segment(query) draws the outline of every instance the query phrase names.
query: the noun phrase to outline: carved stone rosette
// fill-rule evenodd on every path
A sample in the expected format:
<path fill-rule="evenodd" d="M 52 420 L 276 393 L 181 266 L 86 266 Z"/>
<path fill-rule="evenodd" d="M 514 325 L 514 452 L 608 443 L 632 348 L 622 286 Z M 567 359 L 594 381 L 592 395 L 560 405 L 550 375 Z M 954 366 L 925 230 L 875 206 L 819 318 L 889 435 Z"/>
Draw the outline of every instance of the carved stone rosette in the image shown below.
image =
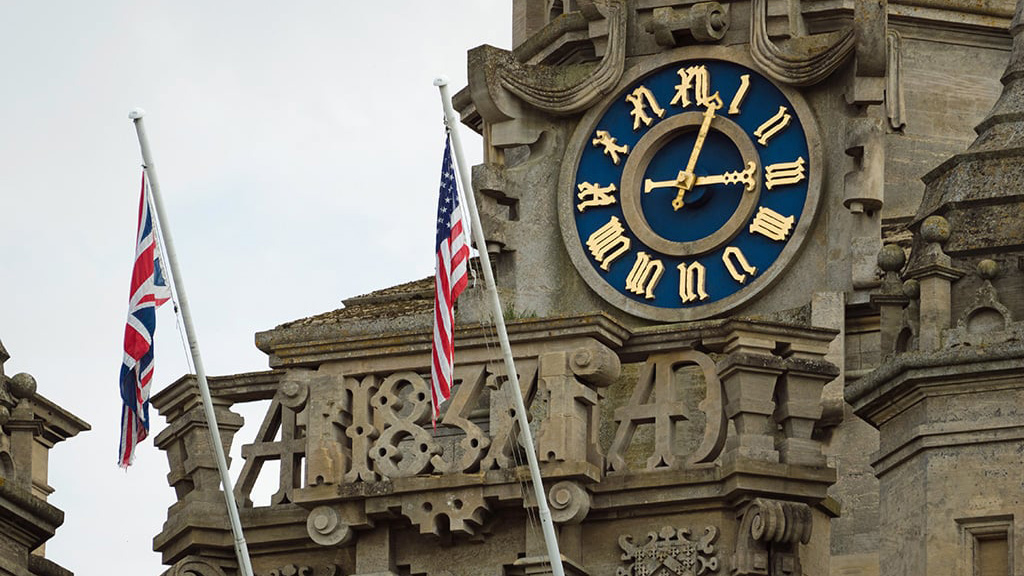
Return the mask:
<path fill-rule="evenodd" d="M 652 576 L 663 572 L 684 576 L 700 576 L 719 570 L 719 561 L 714 545 L 719 530 L 713 526 L 706 527 L 702 536 L 696 539 L 690 538 L 690 530 L 686 528 L 675 528 L 671 526 L 664 526 L 660 531 L 647 533 L 647 541 L 639 545 L 635 544 L 631 535 L 626 534 L 619 537 L 619 546 L 623 551 L 622 560 L 631 563 L 617 569 L 616 576 Z"/>

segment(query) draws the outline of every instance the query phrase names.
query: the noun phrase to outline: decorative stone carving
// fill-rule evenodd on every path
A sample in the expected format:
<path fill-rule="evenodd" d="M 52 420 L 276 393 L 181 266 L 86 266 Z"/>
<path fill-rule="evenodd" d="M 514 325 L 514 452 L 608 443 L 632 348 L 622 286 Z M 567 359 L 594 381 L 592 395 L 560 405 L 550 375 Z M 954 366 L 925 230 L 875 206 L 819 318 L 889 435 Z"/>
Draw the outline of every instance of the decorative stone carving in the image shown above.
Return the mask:
<path fill-rule="evenodd" d="M 539 366 L 539 394 L 547 400 L 547 416 L 541 420 L 537 440 L 537 446 L 540 462 L 590 463 L 597 473 L 603 465 L 603 458 L 598 438 L 599 424 L 597 387 L 609 385 L 618 375 L 621 366 L 616 355 L 599 343 L 594 342 L 590 345 L 570 352 L 551 352 L 541 356 Z"/>
<path fill-rule="evenodd" d="M 812 527 L 811 507 L 803 503 L 756 498 L 745 509 L 740 523 L 735 556 L 734 575 L 771 575 L 802 574 L 801 569 L 798 545 L 809 543 Z"/>
<path fill-rule="evenodd" d="M 784 45 L 776 45 L 767 34 L 767 0 L 753 0 L 751 8 L 751 37 L 750 48 L 753 59 L 770 77 L 781 83 L 799 86 L 807 86 L 817 84 L 826 78 L 853 54 L 856 44 L 854 31 L 852 27 L 833 32 L 788 39 Z"/>
<path fill-rule="evenodd" d="M 270 571 L 265 576 L 341 576 L 341 569 L 335 564 L 331 564 L 316 566 L 290 564 Z"/>
<path fill-rule="evenodd" d="M 248 506 L 252 506 L 250 495 L 266 461 L 279 460 L 278 489 L 271 497 L 271 505 L 292 501 L 292 491 L 300 487 L 301 461 L 306 451 L 306 434 L 297 418 L 296 409 L 290 408 L 289 403 L 297 408 L 305 406 L 304 396 L 307 392 L 305 383 L 286 380 L 278 394 L 274 397 L 253 443 L 242 446 L 242 455 L 245 460 L 235 491 L 237 498 Z"/>
<path fill-rule="evenodd" d="M 623 552 L 621 559 L 631 563 L 617 569 L 616 576 L 652 576 L 664 573 L 669 573 L 681 576 L 699 576 L 718 571 L 719 561 L 714 545 L 719 530 L 713 526 L 706 527 L 702 536 L 697 539 L 690 538 L 690 530 L 686 528 L 675 528 L 671 526 L 666 526 L 659 531 L 647 533 L 647 541 L 640 545 L 634 544 L 632 536 L 623 534 L 619 539 L 619 545 Z"/>
<path fill-rule="evenodd" d="M 655 427 L 655 440 L 654 453 L 648 458 L 646 469 L 651 470 L 663 468 L 682 468 L 684 461 L 676 452 L 677 421 L 687 420 L 687 413 L 677 394 L 675 381 L 677 369 L 683 365 L 697 365 L 703 373 L 707 394 L 698 407 L 707 417 L 701 445 L 686 458 L 685 463 L 690 465 L 711 462 L 720 454 L 726 438 L 726 417 L 723 408 L 722 386 L 714 362 L 705 354 L 692 350 L 685 350 L 676 352 L 653 354 L 648 358 L 628 405 L 615 411 L 616 433 L 608 454 L 609 471 L 620 472 L 626 471 L 625 451 L 630 447 L 637 425 L 651 422 Z"/>
<path fill-rule="evenodd" d="M 553 485 L 548 492 L 548 497 L 553 521 L 560 524 L 579 524 L 586 517 L 590 510 L 592 498 L 588 491 L 577 482 L 569 481 L 562 481 Z"/>
<path fill-rule="evenodd" d="M 431 409 L 429 385 L 423 378 L 414 372 L 408 371 L 393 374 L 384 379 L 375 395 L 371 399 L 376 419 L 383 429 L 380 436 L 370 449 L 370 455 L 378 472 L 386 478 L 410 477 L 424 472 L 435 454 L 439 454 L 439 449 L 429 433 L 418 424 L 428 421 Z"/>
<path fill-rule="evenodd" d="M 505 385 L 504 367 L 496 367 L 500 374 L 489 374 L 486 386 L 491 389 L 490 396 L 489 415 L 491 442 L 490 448 L 480 464 L 481 470 L 502 469 L 512 469 L 519 465 L 513 452 L 520 448 L 513 445 L 513 427 L 518 426 L 515 413 L 514 400 L 507 395 L 511 393 L 509 387 Z M 538 368 L 538 362 L 534 360 L 516 361 L 521 390 L 525 404 L 528 408 L 536 387 Z M 521 459 L 525 462 L 525 457 Z"/>
<path fill-rule="evenodd" d="M 461 430 L 464 434 L 461 439 L 446 446 L 442 454 L 434 455 L 431 460 L 434 470 L 443 473 L 468 472 L 476 471 L 479 463 L 490 446 L 491 441 L 482 428 L 470 419 L 471 413 L 478 408 L 480 398 L 485 388 L 487 374 L 486 365 L 477 365 L 466 367 L 456 367 L 455 377 L 456 385 L 448 402 L 444 405 L 439 424 Z"/>
<path fill-rule="evenodd" d="M 902 36 L 896 30 L 888 30 L 887 35 L 887 48 L 888 62 L 886 78 L 885 101 L 885 108 L 890 128 L 896 131 L 902 131 L 907 123 L 907 118 L 904 95 L 902 75 Z"/>
<path fill-rule="evenodd" d="M 447 527 L 452 533 L 473 536 L 484 523 L 490 510 L 490 505 L 483 497 L 482 489 L 478 487 L 469 487 L 456 490 L 411 494 L 402 496 L 401 513 L 419 528 L 420 533 L 441 536 L 445 531 L 442 518 L 447 521 Z"/>
<path fill-rule="evenodd" d="M 352 542 L 355 537 L 355 532 L 350 524 L 344 521 L 340 513 L 336 508 L 328 506 L 318 506 L 311 511 L 307 519 L 307 531 L 310 537 L 314 542 L 323 546 L 343 546 Z"/>
<path fill-rule="evenodd" d="M 662 46 L 673 47 L 682 44 L 680 36 L 688 36 L 698 42 L 714 42 L 722 39 L 729 28 L 728 12 L 717 2 L 701 2 L 686 8 L 678 9 L 671 7 L 654 8 L 652 19 L 646 24 L 646 30 L 654 35 L 657 43 Z"/>
<path fill-rule="evenodd" d="M 956 327 L 946 333 L 946 344 L 951 347 L 965 345 L 978 346 L 991 345 L 1014 339 L 1020 340 L 1024 334 L 1024 326 L 1020 325 L 1014 326 L 1012 312 L 1000 301 L 999 296 L 991 281 L 999 275 L 999 264 L 992 259 L 984 259 L 978 262 L 976 270 L 977 276 L 983 280 L 973 300 L 964 308 L 958 319 Z"/>
<path fill-rule="evenodd" d="M 188 556 L 175 564 L 172 568 L 165 572 L 163 576 L 226 576 L 225 571 L 219 566 L 208 560 L 195 556 Z"/>

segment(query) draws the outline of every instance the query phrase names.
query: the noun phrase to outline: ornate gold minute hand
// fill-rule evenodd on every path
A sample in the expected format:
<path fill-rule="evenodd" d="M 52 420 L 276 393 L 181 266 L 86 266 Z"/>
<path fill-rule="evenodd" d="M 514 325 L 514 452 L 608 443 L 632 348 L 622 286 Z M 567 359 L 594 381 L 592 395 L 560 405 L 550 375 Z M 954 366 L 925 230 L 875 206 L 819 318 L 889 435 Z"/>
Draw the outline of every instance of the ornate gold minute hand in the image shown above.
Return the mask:
<path fill-rule="evenodd" d="M 722 105 L 713 101 L 708 103 L 704 113 L 703 120 L 695 142 L 686 168 L 684 171 L 687 176 L 685 186 L 680 186 L 679 191 L 672 203 L 673 209 L 678 210 L 684 206 L 684 199 L 685 192 L 691 189 L 695 184 L 695 179 L 693 176 L 693 171 L 709 130 L 711 122 L 715 118 L 715 113 Z"/>

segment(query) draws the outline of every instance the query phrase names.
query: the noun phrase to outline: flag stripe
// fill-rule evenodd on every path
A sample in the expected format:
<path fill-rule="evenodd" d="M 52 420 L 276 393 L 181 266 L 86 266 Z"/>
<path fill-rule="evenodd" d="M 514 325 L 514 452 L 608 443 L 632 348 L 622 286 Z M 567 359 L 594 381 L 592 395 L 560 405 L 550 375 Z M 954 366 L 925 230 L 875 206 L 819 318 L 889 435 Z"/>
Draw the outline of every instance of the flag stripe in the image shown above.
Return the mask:
<path fill-rule="evenodd" d="M 469 250 L 464 232 L 463 215 L 459 202 L 457 182 L 452 165 L 450 138 L 446 140 L 442 166 L 437 221 L 437 231 L 435 249 L 436 262 L 434 323 L 431 372 L 432 380 L 431 390 L 434 421 L 438 417 L 441 404 L 449 398 L 454 374 L 454 302 L 468 284 L 468 268 Z"/>
<path fill-rule="evenodd" d="M 150 390 L 153 374 L 153 338 L 156 326 L 156 309 L 170 298 L 170 291 L 162 274 L 152 216 L 147 198 L 148 188 L 144 173 L 139 205 L 136 244 L 136 255 L 132 270 L 130 286 L 129 309 L 125 327 L 124 348 L 120 379 L 120 391 L 123 405 L 122 410 L 119 456 L 119 466 L 126 467 L 132 463 L 138 443 L 148 436 L 149 422 L 148 413 Z"/>

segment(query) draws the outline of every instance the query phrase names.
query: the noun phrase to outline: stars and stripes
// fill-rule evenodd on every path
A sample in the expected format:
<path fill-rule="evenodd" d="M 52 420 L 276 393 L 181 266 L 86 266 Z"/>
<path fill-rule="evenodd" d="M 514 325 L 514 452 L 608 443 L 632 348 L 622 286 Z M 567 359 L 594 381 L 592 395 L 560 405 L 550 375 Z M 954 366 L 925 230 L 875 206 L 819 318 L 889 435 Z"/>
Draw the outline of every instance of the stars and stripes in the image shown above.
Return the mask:
<path fill-rule="evenodd" d="M 136 446 L 147 436 L 149 428 L 148 408 L 153 371 L 153 341 L 156 325 L 156 309 L 172 297 L 162 272 L 153 219 L 148 200 L 148 187 L 144 173 L 140 200 L 135 260 L 131 277 L 129 309 L 124 338 L 124 357 L 120 374 L 120 390 L 123 403 L 122 409 L 119 465 L 124 468 L 131 464 L 134 458 Z"/>
<path fill-rule="evenodd" d="M 468 270 L 469 248 L 466 241 L 462 210 L 459 204 L 457 181 L 453 167 L 450 140 L 450 136 L 446 141 L 442 166 L 437 218 L 434 322 L 432 356 L 432 384 L 433 416 L 436 421 L 441 404 L 449 398 L 453 378 L 454 356 L 453 332 L 454 328 L 454 302 L 468 284 Z"/>

